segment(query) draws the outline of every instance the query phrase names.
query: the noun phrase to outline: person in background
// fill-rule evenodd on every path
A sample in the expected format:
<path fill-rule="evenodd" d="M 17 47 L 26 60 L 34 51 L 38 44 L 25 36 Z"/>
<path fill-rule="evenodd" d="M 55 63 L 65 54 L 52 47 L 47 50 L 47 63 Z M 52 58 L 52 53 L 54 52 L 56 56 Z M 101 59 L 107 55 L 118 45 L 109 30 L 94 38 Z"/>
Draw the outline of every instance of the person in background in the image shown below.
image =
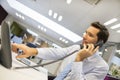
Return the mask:
<path fill-rule="evenodd" d="M 12 50 L 17 53 L 17 49 L 19 48 L 19 49 L 23 50 L 23 54 L 17 56 L 15 57 L 20 58 L 32 56 L 37 56 L 43 59 L 52 60 L 56 60 L 61 58 L 67 55 L 76 50 L 79 50 L 76 52 L 72 55 L 73 57 L 70 63 L 68 63 L 61 73 L 57 75 L 55 79 L 53 80 L 104 80 L 105 77 L 107 73 L 109 68 L 108 65 L 100 55 L 98 54 L 99 50 L 99 46 L 95 47 L 93 46 L 102 40 L 103 44 L 107 41 L 109 36 L 109 32 L 107 28 L 103 25 L 98 22 L 93 22 L 88 28 L 83 35 L 83 40 L 82 42 L 83 48 L 81 49 L 80 45 L 74 45 L 64 48 L 31 48 L 22 44 L 12 44 Z"/>
<path fill-rule="evenodd" d="M 0 45 L 1 43 L 1 37 L 0 39 Z"/>

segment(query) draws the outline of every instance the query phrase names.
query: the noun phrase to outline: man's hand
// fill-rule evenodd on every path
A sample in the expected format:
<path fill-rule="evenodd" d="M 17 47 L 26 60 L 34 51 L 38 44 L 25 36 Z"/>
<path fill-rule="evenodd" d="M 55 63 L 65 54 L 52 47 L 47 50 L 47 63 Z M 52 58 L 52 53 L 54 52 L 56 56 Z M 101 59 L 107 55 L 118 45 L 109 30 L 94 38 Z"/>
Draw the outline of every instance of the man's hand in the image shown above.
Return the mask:
<path fill-rule="evenodd" d="M 33 48 L 31 48 L 23 44 L 20 44 L 12 43 L 12 51 L 16 53 L 18 53 L 18 49 L 22 50 L 23 53 L 15 57 L 18 58 L 25 58 L 30 56 L 34 56 L 37 55 L 38 51 L 37 53 L 37 49 Z"/>
<path fill-rule="evenodd" d="M 99 47 L 98 45 L 95 49 L 93 44 L 89 44 L 85 45 L 85 43 L 83 49 L 80 50 L 77 55 L 75 60 L 76 62 L 81 61 L 82 61 L 86 58 L 93 55 L 98 49 Z"/>

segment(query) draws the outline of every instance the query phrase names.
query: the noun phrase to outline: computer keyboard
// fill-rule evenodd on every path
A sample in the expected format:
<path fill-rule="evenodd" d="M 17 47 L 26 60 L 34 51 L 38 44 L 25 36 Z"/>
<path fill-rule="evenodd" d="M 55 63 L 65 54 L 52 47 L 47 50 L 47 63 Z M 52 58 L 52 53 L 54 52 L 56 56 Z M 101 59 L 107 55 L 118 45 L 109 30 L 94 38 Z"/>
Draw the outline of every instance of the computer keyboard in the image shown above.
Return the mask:
<path fill-rule="evenodd" d="M 28 66 L 31 66 L 31 62 L 24 58 L 16 58 L 17 60 L 23 63 Z"/>
<path fill-rule="evenodd" d="M 17 66 L 12 69 L 17 69 L 15 70 L 20 69 L 27 69 L 31 68 L 36 70 L 45 74 L 48 74 L 48 70 L 47 70 L 41 66 L 33 67 L 31 66 L 35 66 L 38 65 L 38 64 L 26 58 L 14 58 L 18 55 L 24 54 L 23 53 L 23 51 L 19 49 L 17 49 L 17 52 L 19 53 L 14 53 L 14 51 L 12 55 L 13 61 L 17 61 L 18 61 L 23 64 L 26 64 L 23 66 Z M 16 63 L 18 62 L 14 62 Z"/>
<path fill-rule="evenodd" d="M 31 66 L 37 65 L 37 64 L 33 62 L 26 58 L 16 58 L 18 61 L 23 63 L 28 66 L 28 68 Z M 47 70 L 41 67 L 41 66 L 39 67 L 30 67 L 32 68 L 43 73 L 47 74 Z M 22 68 L 21 67 L 21 69 L 22 69 Z"/>

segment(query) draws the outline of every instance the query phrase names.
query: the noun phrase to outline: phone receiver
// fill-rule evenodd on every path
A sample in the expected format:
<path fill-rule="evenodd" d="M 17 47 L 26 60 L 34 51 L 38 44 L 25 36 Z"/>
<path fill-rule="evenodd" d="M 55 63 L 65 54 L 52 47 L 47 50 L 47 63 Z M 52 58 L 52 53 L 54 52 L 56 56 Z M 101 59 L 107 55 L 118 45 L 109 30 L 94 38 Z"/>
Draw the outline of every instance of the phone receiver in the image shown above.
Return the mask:
<path fill-rule="evenodd" d="M 97 46 L 102 47 L 103 43 L 104 44 L 102 40 L 98 41 L 94 46 L 95 49 Z M 84 45 L 80 44 L 81 49 L 84 47 L 82 46 Z"/>

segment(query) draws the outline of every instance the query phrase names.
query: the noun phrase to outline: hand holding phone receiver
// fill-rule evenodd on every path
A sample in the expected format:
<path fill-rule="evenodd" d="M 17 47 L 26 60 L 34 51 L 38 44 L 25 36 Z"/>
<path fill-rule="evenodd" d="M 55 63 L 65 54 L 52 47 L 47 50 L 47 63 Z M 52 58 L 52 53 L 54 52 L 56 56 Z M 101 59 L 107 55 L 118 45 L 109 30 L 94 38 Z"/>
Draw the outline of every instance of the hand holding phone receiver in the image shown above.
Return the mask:
<path fill-rule="evenodd" d="M 22 50 L 18 48 L 17 49 L 18 55 L 19 55 L 23 54 L 23 50 Z"/>
<path fill-rule="evenodd" d="M 94 46 L 95 49 L 97 46 L 102 47 L 103 43 L 104 44 L 102 40 L 98 41 Z M 80 44 L 81 49 L 84 47 L 82 46 L 84 45 Z"/>

